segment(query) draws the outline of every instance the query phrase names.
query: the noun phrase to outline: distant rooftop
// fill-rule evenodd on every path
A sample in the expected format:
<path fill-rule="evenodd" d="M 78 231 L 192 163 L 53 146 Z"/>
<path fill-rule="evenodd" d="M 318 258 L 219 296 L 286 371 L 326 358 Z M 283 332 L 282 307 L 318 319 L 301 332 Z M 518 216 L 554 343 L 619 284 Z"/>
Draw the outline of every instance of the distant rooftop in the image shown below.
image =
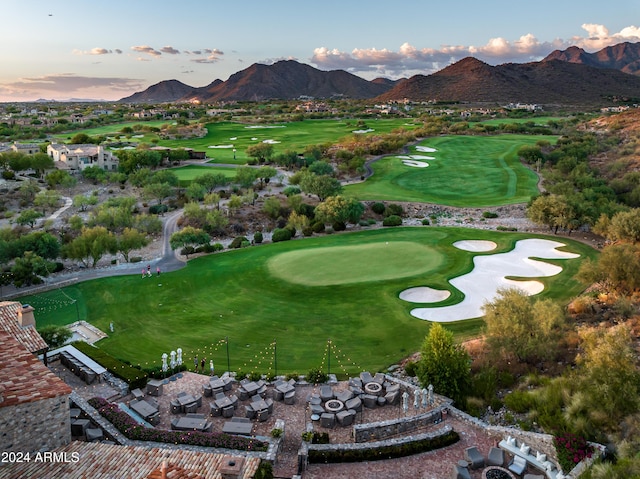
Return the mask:
<path fill-rule="evenodd" d="M 4 331 L 10 334 L 30 352 L 35 353 L 45 350 L 48 346 L 36 330 L 35 324 L 31 324 L 25 325 L 21 324 L 21 319 L 26 317 L 25 313 L 32 316 L 33 308 L 25 306 L 18 302 L 8 301 L 4 301 L 0 303 L 0 331 Z M 7 353 L 0 347 L 0 363 L 4 360 Z"/>

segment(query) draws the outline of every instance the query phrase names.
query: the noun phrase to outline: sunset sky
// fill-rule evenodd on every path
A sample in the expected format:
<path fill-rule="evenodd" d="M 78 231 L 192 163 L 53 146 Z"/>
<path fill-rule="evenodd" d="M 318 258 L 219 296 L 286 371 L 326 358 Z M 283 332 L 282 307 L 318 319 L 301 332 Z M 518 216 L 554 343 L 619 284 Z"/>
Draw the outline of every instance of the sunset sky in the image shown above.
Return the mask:
<path fill-rule="evenodd" d="M 117 100 L 164 80 L 176 79 L 195 87 L 205 86 L 217 79 L 223 80 L 254 63 L 271 63 L 284 59 L 293 59 L 323 70 L 343 69 L 367 79 L 382 76 L 395 79 L 420 73 L 429 74 L 470 55 L 492 64 L 539 60 L 555 49 L 577 45 L 591 52 L 623 41 L 640 42 L 640 0 L 602 0 L 453 0 L 445 1 L 419 0 L 358 2 L 347 0 L 275 0 L 269 1 L 167 0 L 2 0 L 2 27 L 0 31 L 0 102 L 46 99 L 66 100 L 72 98 Z"/>

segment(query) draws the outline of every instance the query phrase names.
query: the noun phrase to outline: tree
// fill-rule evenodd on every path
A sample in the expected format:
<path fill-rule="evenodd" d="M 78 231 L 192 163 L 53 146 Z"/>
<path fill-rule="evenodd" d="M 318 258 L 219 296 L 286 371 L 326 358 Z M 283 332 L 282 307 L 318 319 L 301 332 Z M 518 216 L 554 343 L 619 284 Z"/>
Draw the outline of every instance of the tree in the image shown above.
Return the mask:
<path fill-rule="evenodd" d="M 266 213 L 270 217 L 273 219 L 277 219 L 282 213 L 282 206 L 278 198 L 273 196 L 265 199 L 262 207 L 262 211 Z"/>
<path fill-rule="evenodd" d="M 39 284 L 43 282 L 41 277 L 46 277 L 49 275 L 49 271 L 53 269 L 53 265 L 49 265 L 43 258 L 30 251 L 26 251 L 23 257 L 16 258 L 13 266 L 11 270 L 13 281 L 16 287 L 28 286 L 34 284 Z"/>
<path fill-rule="evenodd" d="M 168 183 L 150 183 L 145 186 L 143 190 L 143 196 L 146 198 L 153 198 L 157 200 L 158 204 L 162 204 L 164 200 L 172 195 L 174 191 L 173 187 Z"/>
<path fill-rule="evenodd" d="M 69 172 L 62 170 L 55 170 L 46 175 L 45 180 L 50 188 L 54 188 L 60 185 L 65 188 L 73 186 L 77 180 L 71 176 Z M 97 168 L 101 171 L 103 170 Z"/>
<path fill-rule="evenodd" d="M 628 211 L 617 212 L 611 219 L 609 226 L 606 233 L 606 237 L 613 241 L 618 241 L 634 243 L 638 243 L 640 240 L 640 208 L 635 208 Z"/>
<path fill-rule="evenodd" d="M 320 201 L 324 201 L 326 197 L 338 195 L 341 191 L 342 187 L 338 180 L 327 175 L 322 175 L 318 176 L 311 173 L 307 173 L 300 178 L 300 187 L 303 192 L 314 194 L 318 197 Z"/>
<path fill-rule="evenodd" d="M 125 228 L 120 236 L 117 237 L 117 249 L 123 256 L 125 262 L 129 262 L 129 256 L 131 251 L 145 247 L 149 242 L 149 241 L 145 234 L 133 228 Z"/>
<path fill-rule="evenodd" d="M 193 246 L 209 244 L 211 240 L 210 235 L 201 229 L 188 226 L 172 234 L 170 238 L 170 247 L 175 250 L 181 247 Z M 185 254 L 188 258 L 188 253 Z"/>
<path fill-rule="evenodd" d="M 114 254 L 117 252 L 117 240 L 115 235 L 102 226 L 98 226 L 91 228 L 84 228 L 79 236 L 63 247 L 63 253 L 67 258 L 79 260 L 86 266 L 95 267 L 98 262 L 107 252 Z"/>
<path fill-rule="evenodd" d="M 331 176 L 334 172 L 333 167 L 328 163 L 324 161 L 316 161 L 309 167 L 309 171 L 317 175 L 327 175 Z"/>
<path fill-rule="evenodd" d="M 32 180 L 29 180 L 22 183 L 18 191 L 18 195 L 21 201 L 25 203 L 32 203 L 36 195 L 40 190 L 40 188 L 36 182 Z"/>
<path fill-rule="evenodd" d="M 249 157 L 256 158 L 259 163 L 263 163 L 266 161 L 270 161 L 274 151 L 273 145 L 269 143 L 262 143 L 262 142 L 255 145 L 249 146 L 246 151 L 246 152 Z"/>
<path fill-rule="evenodd" d="M 95 195 L 90 194 L 90 195 L 79 194 L 74 196 L 72 202 L 74 207 L 79 208 L 83 213 L 87 208 L 89 206 L 95 206 L 98 202 L 98 197 Z"/>
<path fill-rule="evenodd" d="M 255 181 L 257 177 L 257 169 L 249 167 L 241 167 L 236 170 L 236 175 L 233 181 L 238 184 L 244 188 L 248 188 L 252 186 Z"/>
<path fill-rule="evenodd" d="M 194 201 L 200 201 L 204 199 L 206 192 L 206 188 L 202 185 L 193 181 L 185 190 L 185 195 L 189 200 Z"/>
<path fill-rule="evenodd" d="M 169 170 L 161 170 L 154 173 L 150 179 L 149 183 L 164 183 L 168 184 L 173 187 L 177 187 L 179 184 L 179 179 L 177 175 L 173 171 Z"/>
<path fill-rule="evenodd" d="M 59 205 L 62 198 L 60 194 L 54 191 L 49 190 L 45 190 L 40 192 L 35 196 L 34 201 L 34 205 L 42 208 L 44 215 L 47 209 L 54 209 Z"/>
<path fill-rule="evenodd" d="M 205 187 L 207 193 L 211 193 L 219 186 L 225 186 L 229 181 L 225 175 L 221 173 L 206 173 L 197 177 L 192 181 Z"/>
<path fill-rule="evenodd" d="M 464 405 L 466 396 L 469 391 L 471 382 L 470 357 L 464 348 L 454 342 L 453 333 L 447 330 L 439 323 L 433 323 L 423 343 L 421 350 L 421 356 L 418 366 L 418 377 L 424 388 L 431 384 L 435 391 L 452 399 L 460 405 Z"/>
<path fill-rule="evenodd" d="M 82 176 L 86 179 L 90 181 L 94 184 L 98 184 L 100 182 L 105 181 L 107 176 L 107 172 L 103 169 L 98 166 L 90 166 L 82 169 Z"/>
<path fill-rule="evenodd" d="M 42 217 L 42 213 L 39 212 L 33 209 L 27 209 L 22 211 L 16 219 L 16 223 L 22 226 L 29 225 L 33 229 L 38 219 Z"/>
<path fill-rule="evenodd" d="M 48 325 L 38 330 L 38 332 L 50 349 L 56 349 L 62 347 L 73 336 L 73 332 L 68 328 L 64 326 L 52 325 Z"/>
<path fill-rule="evenodd" d="M 349 222 L 354 223 L 358 222 L 364 212 L 364 206 L 360 202 L 353 198 L 347 198 L 340 196 L 330 196 L 323 202 L 316 206 L 315 213 L 315 218 L 324 223 L 337 223 L 335 222 L 345 223 Z"/>
<path fill-rule="evenodd" d="M 556 304 L 548 300 L 539 300 L 533 301 L 521 290 L 516 288 L 498 289 L 498 296 L 494 301 L 484 304 L 482 309 L 485 316 L 485 327 L 486 343 L 492 354 L 508 358 L 512 357 L 521 362 L 533 361 L 540 358 L 549 359 L 555 355 L 559 344 L 558 340 L 565 322 L 565 318 L 562 309 Z"/>
<path fill-rule="evenodd" d="M 269 182 L 271 178 L 277 174 L 277 170 L 275 168 L 267 166 L 263 166 L 258 169 L 256 175 L 260 182 L 260 188 L 264 187 L 264 184 Z"/>
<path fill-rule="evenodd" d="M 622 243 L 605 247 L 596 261 L 587 260 L 581 266 L 579 270 L 578 277 L 583 281 L 589 283 L 604 282 L 608 287 L 622 291 L 633 291 L 640 288 L 640 246 L 633 244 L 626 244 Z"/>
<path fill-rule="evenodd" d="M 35 153 L 29 157 L 31 168 L 35 170 L 37 174 L 41 177 L 47 169 L 54 169 L 54 160 L 45 153 Z"/>
<path fill-rule="evenodd" d="M 576 357 L 577 368 L 574 377 L 578 384 L 579 397 L 573 399 L 582 401 L 581 408 L 568 406 L 569 416 L 573 410 L 587 411 L 594 430 L 609 431 L 618 425 L 625 416 L 636 413 L 640 407 L 640 376 L 637 357 L 634 346 L 634 338 L 628 326 L 623 324 L 610 328 L 581 328 L 579 332 L 581 353 Z"/>

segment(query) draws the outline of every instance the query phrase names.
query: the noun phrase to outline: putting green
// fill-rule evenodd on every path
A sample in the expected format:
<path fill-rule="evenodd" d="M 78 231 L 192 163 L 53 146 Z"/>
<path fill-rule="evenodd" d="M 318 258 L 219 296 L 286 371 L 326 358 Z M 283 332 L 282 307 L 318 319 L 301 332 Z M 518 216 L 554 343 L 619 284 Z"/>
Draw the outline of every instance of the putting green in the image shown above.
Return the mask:
<path fill-rule="evenodd" d="M 418 275 L 437 268 L 443 261 L 443 255 L 431 247 L 413 242 L 401 241 L 391 241 L 389 242 L 375 242 L 354 246 L 339 246 L 290 251 L 276 255 L 268 261 L 269 272 L 279 279 L 308 286 L 323 286 L 388 280 Z M 340 265 L 341 273 L 337 275 L 335 269 L 336 264 Z"/>

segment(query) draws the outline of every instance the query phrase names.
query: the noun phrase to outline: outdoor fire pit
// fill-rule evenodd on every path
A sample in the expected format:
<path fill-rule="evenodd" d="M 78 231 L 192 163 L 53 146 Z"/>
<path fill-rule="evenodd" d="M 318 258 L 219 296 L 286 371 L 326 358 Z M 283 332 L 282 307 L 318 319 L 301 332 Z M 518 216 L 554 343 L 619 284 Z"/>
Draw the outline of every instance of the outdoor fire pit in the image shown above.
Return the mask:
<path fill-rule="evenodd" d="M 482 479 L 516 479 L 514 475 L 508 470 L 498 466 L 491 466 L 484 469 L 482 473 Z"/>
<path fill-rule="evenodd" d="M 335 413 L 339 412 L 344 409 L 344 404 L 342 401 L 335 399 L 330 399 L 332 400 L 328 400 L 325 404 L 325 409 L 326 411 L 331 413 Z"/>
<path fill-rule="evenodd" d="M 382 391 L 382 385 L 376 382 L 370 382 L 366 384 L 365 384 L 364 388 L 365 392 L 371 395 L 380 395 Z"/>

